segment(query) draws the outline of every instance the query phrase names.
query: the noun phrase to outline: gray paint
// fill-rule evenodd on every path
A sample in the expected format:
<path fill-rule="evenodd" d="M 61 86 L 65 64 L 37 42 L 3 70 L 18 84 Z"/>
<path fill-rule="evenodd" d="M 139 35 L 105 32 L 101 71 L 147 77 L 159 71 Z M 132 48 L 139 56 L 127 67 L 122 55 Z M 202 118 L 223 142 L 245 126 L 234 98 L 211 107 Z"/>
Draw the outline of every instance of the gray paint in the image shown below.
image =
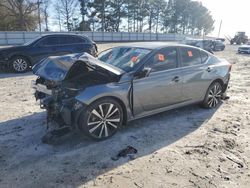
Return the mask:
<path fill-rule="evenodd" d="M 212 82 L 218 79 L 226 85 L 230 76 L 229 69 L 229 63 L 225 60 L 222 59 L 215 63 L 212 63 L 210 57 L 205 64 L 199 65 L 181 68 L 181 66 L 175 69 L 149 73 L 148 77 L 137 78 L 135 73 L 124 73 L 118 83 L 111 83 L 103 85 L 94 86 L 86 88 L 81 94 L 76 97 L 77 100 L 87 105 L 88 105 L 97 100 L 104 97 L 112 97 L 122 101 L 127 111 L 128 121 L 172 109 L 190 104 L 202 102 L 208 88 Z M 175 77 L 179 77 L 178 81 L 173 80 Z M 132 96 L 132 100 L 130 100 L 130 96 Z M 210 54 L 211 57 L 214 56 Z"/>

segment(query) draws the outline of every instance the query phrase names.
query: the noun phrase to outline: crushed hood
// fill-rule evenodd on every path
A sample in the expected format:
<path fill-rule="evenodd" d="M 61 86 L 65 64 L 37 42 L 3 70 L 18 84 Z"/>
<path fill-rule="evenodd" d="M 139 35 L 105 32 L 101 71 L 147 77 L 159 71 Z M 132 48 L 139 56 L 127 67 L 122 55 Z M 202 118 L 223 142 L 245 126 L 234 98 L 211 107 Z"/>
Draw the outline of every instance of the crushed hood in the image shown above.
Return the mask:
<path fill-rule="evenodd" d="M 80 54 L 71 54 L 63 56 L 51 56 L 43 60 L 39 63 L 34 66 L 33 69 L 33 73 L 38 76 L 50 80 L 57 81 L 61 81 L 65 79 L 67 75 L 67 74 L 74 64 L 77 62 L 83 63 L 95 70 L 97 67 L 114 74 L 120 76 L 118 75 L 123 75 L 124 71 L 120 69 L 109 64 L 107 64 L 101 61 L 87 53 L 82 53 Z"/>

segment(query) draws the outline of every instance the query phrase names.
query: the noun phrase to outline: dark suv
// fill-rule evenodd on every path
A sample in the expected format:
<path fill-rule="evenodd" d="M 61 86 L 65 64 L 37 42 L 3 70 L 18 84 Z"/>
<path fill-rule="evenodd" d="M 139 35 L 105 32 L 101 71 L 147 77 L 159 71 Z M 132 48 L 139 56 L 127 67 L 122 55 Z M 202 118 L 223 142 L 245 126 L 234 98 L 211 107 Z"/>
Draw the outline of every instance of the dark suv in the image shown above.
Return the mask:
<path fill-rule="evenodd" d="M 12 71 L 20 73 L 25 72 L 32 66 L 43 59 L 49 56 L 59 56 L 67 54 L 87 52 L 93 56 L 97 56 L 97 47 L 95 43 L 91 40 L 85 36 L 80 35 L 66 34 L 52 34 L 48 35 L 45 35 L 38 37 L 31 41 L 21 46 L 12 47 L 0 49 L 0 66 L 6 68 L 11 69 Z"/>

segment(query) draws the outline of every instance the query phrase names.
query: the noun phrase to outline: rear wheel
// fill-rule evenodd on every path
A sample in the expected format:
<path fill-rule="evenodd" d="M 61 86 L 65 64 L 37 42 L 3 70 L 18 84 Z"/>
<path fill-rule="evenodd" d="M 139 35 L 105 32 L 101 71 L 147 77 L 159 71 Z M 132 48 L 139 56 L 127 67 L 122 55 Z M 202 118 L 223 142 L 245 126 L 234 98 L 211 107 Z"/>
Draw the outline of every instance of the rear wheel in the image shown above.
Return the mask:
<path fill-rule="evenodd" d="M 221 84 L 219 82 L 215 82 L 211 84 L 208 89 L 204 100 L 202 104 L 203 107 L 208 108 L 216 108 L 219 104 L 221 101 L 222 96 L 223 94 L 223 90 Z"/>
<path fill-rule="evenodd" d="M 107 98 L 108 99 L 102 99 L 98 101 L 97 101 L 90 105 L 84 110 L 82 112 L 79 119 L 78 125 L 80 130 L 88 136 L 93 139 L 98 140 L 104 140 L 114 135 L 122 124 L 123 120 L 123 111 L 120 104 L 115 100 Z"/>
<path fill-rule="evenodd" d="M 27 59 L 21 56 L 17 56 L 15 57 L 14 57 L 10 60 L 11 64 L 11 68 L 14 72 L 19 73 L 23 73 L 28 71 L 29 67 L 29 63 Z"/>

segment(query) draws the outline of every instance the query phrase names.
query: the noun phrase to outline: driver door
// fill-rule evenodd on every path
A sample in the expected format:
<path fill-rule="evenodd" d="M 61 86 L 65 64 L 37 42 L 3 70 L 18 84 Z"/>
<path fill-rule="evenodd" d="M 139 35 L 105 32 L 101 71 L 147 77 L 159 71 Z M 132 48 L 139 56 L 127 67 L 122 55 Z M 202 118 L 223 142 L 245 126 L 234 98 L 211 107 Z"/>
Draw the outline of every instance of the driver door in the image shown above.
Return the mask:
<path fill-rule="evenodd" d="M 173 47 L 169 47 L 160 50 L 155 53 L 145 65 L 145 68 L 151 69 L 150 73 L 146 76 L 142 78 L 135 78 L 133 82 L 133 86 L 134 116 L 142 116 L 145 114 L 149 113 L 154 110 L 169 106 L 181 102 L 182 98 L 182 71 L 178 67 L 178 52 L 177 48 Z"/>
<path fill-rule="evenodd" d="M 34 47 L 32 47 L 30 54 L 32 54 L 32 59 L 34 63 L 36 63 L 45 58 L 50 57 L 48 56 L 53 56 L 58 55 L 58 48 L 60 44 L 59 43 L 59 36 L 47 36 L 39 41 Z"/>

